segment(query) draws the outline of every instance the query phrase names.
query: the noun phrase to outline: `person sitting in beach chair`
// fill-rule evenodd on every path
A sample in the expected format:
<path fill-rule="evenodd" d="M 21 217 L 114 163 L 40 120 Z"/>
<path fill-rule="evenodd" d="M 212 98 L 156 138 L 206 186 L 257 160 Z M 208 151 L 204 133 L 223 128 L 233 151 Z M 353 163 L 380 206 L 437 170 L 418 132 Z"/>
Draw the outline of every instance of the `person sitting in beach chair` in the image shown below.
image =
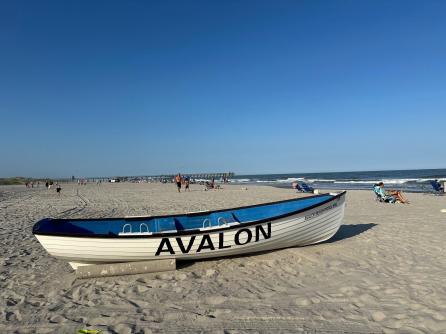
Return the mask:
<path fill-rule="evenodd" d="M 379 185 L 380 184 L 375 184 L 373 188 L 373 190 L 376 196 L 376 200 L 380 202 L 390 203 L 394 203 L 396 202 L 396 198 L 392 196 L 386 195 L 384 191 Z"/>
<path fill-rule="evenodd" d="M 314 192 L 314 188 L 313 188 L 304 182 L 300 182 L 300 184 L 299 185 L 303 192 L 308 193 L 312 193 Z"/>
<path fill-rule="evenodd" d="M 442 186 L 440 182 L 436 179 L 437 180 L 431 181 L 431 184 L 436 194 L 437 194 L 441 195 L 445 193 L 444 187 Z"/>
<path fill-rule="evenodd" d="M 409 202 L 403 195 L 401 191 L 396 190 L 392 190 L 386 191 L 384 188 L 384 184 L 385 183 L 381 182 L 376 185 L 375 184 L 374 190 L 375 194 L 381 198 L 382 198 L 384 202 L 387 202 L 394 203 L 397 201 L 404 204 L 409 204 Z M 393 202 L 392 200 L 393 197 Z"/>
<path fill-rule="evenodd" d="M 205 188 L 204 190 L 206 191 L 212 189 L 222 189 L 221 186 L 215 183 L 214 179 L 213 178 L 211 182 L 207 181 L 205 183 Z"/>
<path fill-rule="evenodd" d="M 292 189 L 295 189 L 297 193 L 298 192 L 304 192 L 304 191 L 298 183 L 299 182 L 293 182 L 292 185 Z"/>
<path fill-rule="evenodd" d="M 206 191 L 212 189 L 214 189 L 214 184 L 208 181 L 205 181 L 204 186 L 205 184 L 205 188 L 204 190 Z"/>

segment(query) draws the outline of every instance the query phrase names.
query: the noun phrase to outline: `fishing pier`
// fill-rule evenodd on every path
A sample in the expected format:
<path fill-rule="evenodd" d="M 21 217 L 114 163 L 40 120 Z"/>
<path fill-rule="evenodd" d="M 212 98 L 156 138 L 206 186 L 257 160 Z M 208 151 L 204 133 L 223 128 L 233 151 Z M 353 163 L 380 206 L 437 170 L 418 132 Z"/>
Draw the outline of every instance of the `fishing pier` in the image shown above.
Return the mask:
<path fill-rule="evenodd" d="M 123 182 L 146 181 L 167 181 L 169 182 L 175 178 L 176 174 L 164 174 L 160 175 L 150 175 L 128 176 L 114 176 L 112 177 L 108 176 L 86 177 L 77 178 L 73 176 L 71 179 L 72 183 L 79 179 L 84 180 L 88 182 L 93 182 L 98 181 L 107 182 L 113 180 L 112 182 Z M 233 177 L 236 174 L 233 172 L 221 172 L 219 173 L 180 173 L 184 177 L 188 177 L 194 180 L 211 180 L 213 179 L 218 180 L 222 179 L 226 180 Z"/>

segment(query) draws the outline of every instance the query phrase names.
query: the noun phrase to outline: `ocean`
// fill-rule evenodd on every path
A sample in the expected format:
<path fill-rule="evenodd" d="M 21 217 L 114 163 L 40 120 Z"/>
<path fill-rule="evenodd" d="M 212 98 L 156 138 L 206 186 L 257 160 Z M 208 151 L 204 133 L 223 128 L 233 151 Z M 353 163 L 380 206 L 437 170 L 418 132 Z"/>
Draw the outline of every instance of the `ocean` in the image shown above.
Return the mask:
<path fill-rule="evenodd" d="M 437 178 L 440 181 L 446 181 L 446 169 L 420 169 L 418 170 L 399 170 L 377 171 L 336 172 L 318 173 L 302 173 L 280 174 L 246 175 L 236 175 L 229 181 L 238 184 L 258 184 L 269 185 L 286 188 L 291 186 L 292 181 L 303 181 L 318 189 L 372 189 L 373 184 L 383 181 L 387 189 L 398 189 L 410 192 L 432 192 L 432 187 L 429 182 Z"/>

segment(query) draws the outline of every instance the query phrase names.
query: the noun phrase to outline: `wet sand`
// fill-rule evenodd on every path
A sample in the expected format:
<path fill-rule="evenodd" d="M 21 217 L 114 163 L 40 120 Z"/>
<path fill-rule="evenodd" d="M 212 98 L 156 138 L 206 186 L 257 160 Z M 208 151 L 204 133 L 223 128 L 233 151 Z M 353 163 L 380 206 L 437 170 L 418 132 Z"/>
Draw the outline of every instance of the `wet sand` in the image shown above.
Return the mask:
<path fill-rule="evenodd" d="M 0 333 L 74 333 L 81 328 L 101 329 L 106 333 L 208 332 L 213 333 L 300 333 L 446 333 L 446 214 L 439 211 L 446 208 L 446 197 L 423 194 L 408 194 L 411 205 L 377 203 L 371 191 L 349 191 L 347 198 L 346 216 L 339 231 L 331 241 L 322 244 L 233 258 L 184 263 L 174 272 L 82 280 L 77 280 L 69 265 L 48 255 L 31 233 L 32 224 L 44 217 L 111 217 L 176 213 L 222 208 L 293 198 L 297 195 L 290 189 L 248 186 L 248 191 L 239 186 L 226 186 L 221 190 L 204 192 L 201 186 L 193 185 L 190 193 L 177 193 L 174 184 L 113 184 L 63 185 L 62 196 L 42 188 L 27 189 L 23 186 L 0 186 Z"/>

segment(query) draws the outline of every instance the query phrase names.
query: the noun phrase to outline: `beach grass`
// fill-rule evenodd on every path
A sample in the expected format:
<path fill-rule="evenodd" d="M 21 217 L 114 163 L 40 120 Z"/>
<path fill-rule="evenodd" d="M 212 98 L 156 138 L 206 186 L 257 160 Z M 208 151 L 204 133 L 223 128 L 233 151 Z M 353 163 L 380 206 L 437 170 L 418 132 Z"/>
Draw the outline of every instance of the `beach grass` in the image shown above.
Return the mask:
<path fill-rule="evenodd" d="M 10 178 L 0 178 L 0 185 L 24 185 L 25 183 L 29 181 L 29 179 L 28 178 L 20 177 L 12 177 Z"/>

